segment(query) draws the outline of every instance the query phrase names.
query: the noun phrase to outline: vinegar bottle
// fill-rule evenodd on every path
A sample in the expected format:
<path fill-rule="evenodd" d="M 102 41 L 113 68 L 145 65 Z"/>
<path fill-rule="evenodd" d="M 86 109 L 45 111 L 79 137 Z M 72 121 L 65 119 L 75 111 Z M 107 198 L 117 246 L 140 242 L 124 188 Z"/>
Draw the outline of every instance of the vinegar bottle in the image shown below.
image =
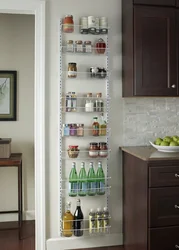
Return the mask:
<path fill-rule="evenodd" d="M 78 237 L 82 236 L 83 234 L 83 218 L 84 220 L 82 209 L 81 211 L 81 206 L 80 199 L 77 200 L 77 205 L 74 215 L 74 225 L 73 223 L 74 231 L 74 235 Z"/>
<path fill-rule="evenodd" d="M 63 236 L 67 237 L 71 237 L 73 232 L 73 218 L 74 220 L 73 214 L 72 216 L 70 209 L 71 211 L 71 203 L 69 202 L 67 202 L 66 207 L 66 211 L 63 217 Z"/>

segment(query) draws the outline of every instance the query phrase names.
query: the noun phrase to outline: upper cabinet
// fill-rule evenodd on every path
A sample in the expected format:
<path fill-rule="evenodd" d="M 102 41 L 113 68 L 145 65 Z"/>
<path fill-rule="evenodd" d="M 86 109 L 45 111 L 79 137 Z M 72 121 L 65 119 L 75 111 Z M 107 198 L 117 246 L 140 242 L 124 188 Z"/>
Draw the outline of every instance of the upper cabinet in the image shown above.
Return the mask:
<path fill-rule="evenodd" d="M 134 78 L 134 95 L 139 96 L 151 96 L 155 95 L 160 96 L 177 96 L 177 85 L 176 87 L 177 77 L 176 69 L 177 61 L 177 57 L 175 27 L 175 10 L 173 9 L 162 8 L 152 7 L 141 7 L 137 6 L 139 7 L 134 7 L 134 67 L 135 71 Z"/>
<path fill-rule="evenodd" d="M 179 34 L 179 12 L 176 8 L 156 6 L 134 5 L 132 0 L 123 0 L 123 23 L 122 21 L 123 39 L 123 97 L 142 96 L 179 96 L 178 71 L 178 64 L 179 58 L 178 54 L 179 48 L 179 44 L 178 40 Z M 149 2 L 145 0 L 139 2 Z M 140 0 L 134 0 L 136 3 Z M 170 1 L 162 1 L 166 3 Z"/>
<path fill-rule="evenodd" d="M 179 0 L 176 0 L 176 6 L 179 7 Z"/>
<path fill-rule="evenodd" d="M 154 5 L 163 6 L 174 6 L 176 5 L 176 1 L 178 0 L 134 0 L 134 4 L 139 4 L 148 5 L 152 5 L 156 6 Z"/>

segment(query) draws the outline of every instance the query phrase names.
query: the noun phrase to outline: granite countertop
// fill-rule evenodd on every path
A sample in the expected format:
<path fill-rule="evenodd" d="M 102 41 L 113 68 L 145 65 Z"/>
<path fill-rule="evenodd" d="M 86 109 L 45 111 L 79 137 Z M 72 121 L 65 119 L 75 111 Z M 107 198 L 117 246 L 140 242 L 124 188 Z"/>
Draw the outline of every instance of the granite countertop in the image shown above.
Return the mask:
<path fill-rule="evenodd" d="M 166 153 L 157 151 L 156 149 L 151 146 L 133 146 L 129 147 L 120 147 L 121 150 L 128 153 L 145 161 L 149 161 L 164 160 L 179 160 L 179 152 L 177 153 Z"/>

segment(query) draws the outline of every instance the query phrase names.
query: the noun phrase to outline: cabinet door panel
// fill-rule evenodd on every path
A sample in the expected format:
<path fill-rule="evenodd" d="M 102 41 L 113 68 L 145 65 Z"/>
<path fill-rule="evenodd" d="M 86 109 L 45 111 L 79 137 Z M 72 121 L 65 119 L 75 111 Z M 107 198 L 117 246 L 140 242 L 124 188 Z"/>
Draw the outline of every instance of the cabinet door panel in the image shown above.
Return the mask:
<path fill-rule="evenodd" d="M 176 0 L 176 6 L 179 7 L 179 0 Z"/>
<path fill-rule="evenodd" d="M 179 225 L 179 187 L 171 187 L 167 188 L 151 188 L 149 191 L 149 227 L 153 227 L 170 226 Z"/>
<path fill-rule="evenodd" d="M 149 250 L 173 250 L 179 248 L 179 227 L 167 227 L 169 228 L 151 229 L 149 231 Z"/>
<path fill-rule="evenodd" d="M 134 0 L 134 4 L 141 4 L 152 5 L 167 6 L 175 6 L 176 2 L 175 4 L 175 0 Z"/>
<path fill-rule="evenodd" d="M 176 22 L 175 14 L 176 14 L 174 9 L 153 7 L 138 6 L 134 8 L 134 96 L 176 96 L 178 92 L 177 79 L 177 53 Z"/>

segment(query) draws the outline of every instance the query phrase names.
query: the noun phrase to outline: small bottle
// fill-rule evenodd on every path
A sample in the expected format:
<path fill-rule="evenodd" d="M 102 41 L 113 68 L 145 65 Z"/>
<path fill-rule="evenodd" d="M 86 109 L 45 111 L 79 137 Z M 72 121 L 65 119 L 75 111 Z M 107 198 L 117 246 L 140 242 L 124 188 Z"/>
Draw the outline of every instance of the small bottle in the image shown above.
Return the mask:
<path fill-rule="evenodd" d="M 109 233 L 110 218 L 108 208 L 106 207 L 104 207 L 103 212 L 103 226 L 104 230 L 103 228 L 104 232 L 105 233 Z"/>
<path fill-rule="evenodd" d="M 96 233 L 96 215 L 93 209 L 91 209 L 89 215 L 89 233 L 92 234 Z"/>
<path fill-rule="evenodd" d="M 63 236 L 67 237 L 71 237 L 73 233 L 73 220 L 74 218 L 72 214 L 71 213 L 71 202 L 67 202 L 66 207 L 66 212 L 64 213 L 63 220 Z"/>
<path fill-rule="evenodd" d="M 72 163 L 72 167 L 69 177 L 69 196 L 73 197 L 77 196 L 78 190 L 78 178 L 76 168 L 76 163 L 74 162 Z"/>
<path fill-rule="evenodd" d="M 92 131 L 93 136 L 99 136 L 99 128 L 98 117 L 93 117 Z"/>
<path fill-rule="evenodd" d="M 72 104 L 71 96 L 71 92 L 68 92 L 66 95 L 66 112 L 71 112 Z"/>
<path fill-rule="evenodd" d="M 66 43 L 66 51 L 69 52 L 74 52 L 74 47 L 73 40 L 68 40 Z"/>
<path fill-rule="evenodd" d="M 75 236 L 79 237 L 83 235 L 83 219 L 84 219 L 82 210 L 81 209 L 81 203 L 79 198 L 77 201 L 77 205 L 74 215 L 74 224 L 73 222 L 74 234 Z"/>
<path fill-rule="evenodd" d="M 106 136 L 107 132 L 107 128 L 106 121 L 105 121 L 103 113 L 102 113 L 100 117 L 99 128 L 99 135 L 102 136 Z"/>
<path fill-rule="evenodd" d="M 97 186 L 96 184 L 97 188 L 97 194 L 100 195 L 104 195 L 105 193 L 105 176 L 103 171 L 102 164 L 101 162 L 98 162 L 98 168 L 96 176 L 96 180 Z"/>
<path fill-rule="evenodd" d="M 103 112 L 104 108 L 104 103 L 102 99 L 101 100 L 102 96 L 102 93 L 97 93 L 97 99 L 95 100 L 94 107 L 94 111 L 99 112 Z"/>
<path fill-rule="evenodd" d="M 87 177 L 88 183 L 88 194 L 89 196 L 93 196 L 96 195 L 96 177 L 95 172 L 93 166 L 93 162 L 90 162 L 90 167 L 88 173 L 88 179 Z"/>
<path fill-rule="evenodd" d="M 77 97 L 75 93 L 76 92 L 72 92 L 71 99 L 71 103 L 72 107 L 71 110 L 72 112 L 76 112 L 77 110 Z"/>
<path fill-rule="evenodd" d="M 94 103 L 92 99 L 92 93 L 88 93 L 87 96 L 87 98 L 85 106 L 85 111 L 88 112 L 93 112 L 94 110 Z"/>
<path fill-rule="evenodd" d="M 101 208 L 97 208 L 96 216 L 97 224 L 97 233 L 103 233 L 103 211 L 102 213 Z"/>
<path fill-rule="evenodd" d="M 85 168 L 85 164 L 83 161 L 81 164 L 81 169 L 79 175 L 79 180 L 78 184 L 79 192 L 78 191 L 79 196 L 86 196 L 87 192 L 87 177 Z"/>
<path fill-rule="evenodd" d="M 77 40 L 79 41 L 76 41 L 76 52 L 78 53 L 82 53 L 83 51 L 83 42 L 81 40 Z"/>
<path fill-rule="evenodd" d="M 70 129 L 68 124 L 63 124 L 63 136 L 69 136 L 70 134 Z"/>
<path fill-rule="evenodd" d="M 82 137 L 84 136 L 84 124 L 77 124 L 77 136 Z"/>
<path fill-rule="evenodd" d="M 70 136 L 76 136 L 77 134 L 77 125 L 75 124 L 70 124 Z"/>

